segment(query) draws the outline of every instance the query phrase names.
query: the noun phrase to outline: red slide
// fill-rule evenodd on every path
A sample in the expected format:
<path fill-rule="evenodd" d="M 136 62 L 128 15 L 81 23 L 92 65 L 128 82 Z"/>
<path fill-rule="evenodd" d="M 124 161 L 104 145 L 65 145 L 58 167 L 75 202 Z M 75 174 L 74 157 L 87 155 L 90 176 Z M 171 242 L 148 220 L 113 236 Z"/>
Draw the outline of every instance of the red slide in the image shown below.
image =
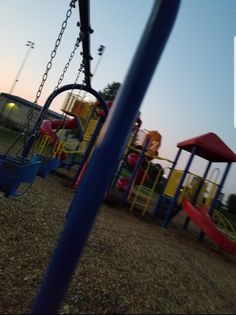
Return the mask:
<path fill-rule="evenodd" d="M 127 161 L 131 168 L 131 170 L 133 170 L 138 161 L 139 157 L 139 155 L 134 153 L 132 153 L 128 155 Z M 130 180 L 130 178 L 128 177 L 124 178 L 120 178 L 117 182 L 117 186 L 121 191 L 125 191 L 126 190 Z M 145 172 L 143 168 L 140 167 L 137 173 L 135 180 L 135 184 L 137 185 L 141 183 L 143 176 Z"/>
<path fill-rule="evenodd" d="M 55 129 L 56 130 L 60 128 L 62 127 L 66 129 L 73 129 L 78 127 L 78 123 L 76 118 L 70 118 L 72 119 L 68 119 L 65 121 L 57 119 L 45 120 L 43 120 L 42 125 L 41 123 L 40 130 L 41 134 L 51 136 L 54 138 L 57 138 L 56 133 L 57 132 L 53 130 Z"/>
<path fill-rule="evenodd" d="M 191 220 L 193 222 L 210 238 L 220 247 L 225 251 L 231 254 L 232 255 L 236 255 L 236 242 L 234 242 L 228 239 L 216 226 L 213 222 L 207 211 L 207 210 L 206 206 L 201 206 L 203 207 L 199 208 L 194 207 L 188 199 L 184 198 L 182 202 L 182 205 L 183 209 Z"/>
<path fill-rule="evenodd" d="M 51 119 L 43 120 L 43 121 L 40 127 L 40 132 L 42 135 L 46 135 L 51 137 L 51 145 L 53 148 L 55 144 L 56 145 L 59 140 L 59 138 L 56 133 L 57 130 L 61 128 L 70 129 L 78 128 L 79 127 L 78 120 L 74 117 L 75 118 L 68 119 L 64 121 L 65 120 L 55 119 Z M 67 154 L 64 152 L 63 152 L 60 157 L 63 160 L 67 158 Z"/>

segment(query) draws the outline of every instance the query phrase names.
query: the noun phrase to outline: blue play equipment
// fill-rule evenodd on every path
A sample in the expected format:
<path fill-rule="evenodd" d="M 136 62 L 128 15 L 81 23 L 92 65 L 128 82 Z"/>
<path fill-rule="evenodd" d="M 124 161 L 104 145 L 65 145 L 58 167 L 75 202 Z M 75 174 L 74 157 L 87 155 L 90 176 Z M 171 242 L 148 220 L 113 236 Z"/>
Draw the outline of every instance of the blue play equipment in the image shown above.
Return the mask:
<path fill-rule="evenodd" d="M 138 111 L 157 64 L 161 56 L 168 38 L 171 32 L 178 11 L 180 0 L 159 0 L 154 2 L 154 6 L 133 60 L 120 91 L 112 106 L 112 110 L 108 116 L 98 138 L 94 152 L 71 204 L 69 208 L 69 214 L 50 263 L 32 307 L 32 314 L 55 314 L 59 308 L 79 260 L 92 227 L 97 215 L 105 193 L 120 160 L 128 136 L 138 113 Z M 92 89 L 90 79 L 90 32 L 91 34 L 89 11 L 89 1 L 78 1 L 79 5 L 80 19 L 80 29 L 83 34 L 82 38 L 84 63 L 85 67 L 85 82 L 86 90 L 91 93 Z M 28 149 L 24 152 L 26 153 L 29 148 L 32 142 L 28 142 Z M 49 97 L 53 98 L 55 93 Z M 97 92 L 95 96 L 100 96 Z M 130 104 L 129 108 L 126 104 Z"/>
<path fill-rule="evenodd" d="M 85 91 L 91 94 L 98 99 L 99 103 L 100 102 L 105 114 L 105 116 L 98 119 L 98 123 L 97 123 L 95 132 L 98 133 L 104 121 L 107 115 L 109 110 L 107 105 L 105 101 L 101 95 L 96 91 L 89 86 L 85 86 L 80 84 L 70 84 L 62 86 L 49 95 L 41 112 L 38 118 L 32 131 L 31 135 L 28 139 L 24 147 L 22 154 L 23 157 L 27 157 L 35 141 L 37 136 L 37 132 L 36 132 L 39 128 L 42 121 L 52 102 L 58 95 L 68 90 L 72 89 L 76 90 L 76 89 Z M 95 134 L 90 141 L 89 145 L 84 155 L 86 157 L 89 155 L 92 148 L 96 139 Z"/>
<path fill-rule="evenodd" d="M 34 110 L 34 105 L 27 115 L 27 120 L 23 132 L 19 135 L 15 141 L 10 147 L 5 154 L 0 156 L 0 191 L 3 192 L 5 197 L 14 196 L 19 196 L 24 194 L 30 188 L 34 181 L 40 169 L 41 162 L 37 157 L 33 160 L 28 159 L 28 155 L 31 148 L 37 135 L 38 128 L 40 124 L 39 120 L 37 121 L 36 126 L 33 131 L 34 135 L 31 135 L 27 141 L 29 131 L 30 123 L 32 119 Z M 76 0 L 70 0 L 70 7 L 67 12 L 66 17 L 62 25 L 62 28 L 55 45 L 53 50 L 51 54 L 51 58 L 47 65 L 46 70 L 43 76 L 42 81 L 36 94 L 36 97 L 34 103 L 36 106 L 44 85 L 48 75 L 48 73 L 52 66 L 52 61 L 56 54 L 57 49 L 60 43 L 61 39 L 66 27 L 68 20 L 72 13 L 72 9 L 75 5 Z M 24 143 L 22 147 L 18 150 L 16 156 L 11 156 L 8 154 L 22 136 L 24 136 Z M 77 38 L 76 44 L 68 62 L 66 65 L 55 89 L 57 89 L 62 80 L 72 58 L 75 50 L 78 46 L 79 41 Z M 23 192 L 19 192 L 18 188 L 23 182 L 29 185 Z M 42 118 L 47 111 L 43 111 L 40 116 Z M 23 150 L 22 155 L 19 154 L 20 150 Z"/>
<path fill-rule="evenodd" d="M 42 156 L 38 154 L 34 154 L 32 160 L 32 162 L 36 162 L 37 161 L 41 162 L 41 164 L 38 170 L 37 175 L 44 178 L 45 177 L 49 174 L 50 171 L 53 171 L 59 168 L 61 164 L 61 159 L 59 158 L 49 158 L 45 156 Z"/>
<path fill-rule="evenodd" d="M 13 157 L 5 155 L 0 155 L 0 190 L 4 193 L 5 197 L 14 196 L 20 196 L 28 190 L 31 186 L 34 181 L 41 163 L 40 161 L 31 161 L 23 158 L 17 157 Z M 29 185 L 23 192 L 19 192 L 19 187 L 23 182 Z"/>
<path fill-rule="evenodd" d="M 58 158 L 51 158 L 35 154 L 30 161 L 28 157 L 32 147 L 34 144 L 38 136 L 38 130 L 48 110 L 50 105 L 56 96 L 67 90 L 82 90 L 91 94 L 97 98 L 103 108 L 104 116 L 99 119 L 93 136 L 89 143 L 80 165 L 78 172 L 78 175 L 91 151 L 97 136 L 107 116 L 109 110 L 107 105 L 102 96 L 97 92 L 91 88 L 90 79 L 90 61 L 87 62 L 84 81 L 85 84 L 81 85 L 76 83 L 67 85 L 59 88 L 59 84 L 61 83 L 69 64 L 72 59 L 81 39 L 79 37 L 76 41 L 74 49 L 70 56 L 69 60 L 65 67 L 56 87 L 55 88 L 53 93 L 49 96 L 44 105 L 31 133 L 27 139 L 24 139 L 24 144 L 22 147 L 22 153 L 15 157 L 9 156 L 7 154 L 0 156 L 0 191 L 3 192 L 5 197 L 14 196 L 19 196 L 23 194 L 18 192 L 17 190 L 21 183 L 29 183 L 28 187 L 24 192 L 28 191 L 37 176 L 46 177 L 51 170 L 56 170 L 61 164 L 61 160 Z M 38 99 L 41 94 L 43 86 L 47 78 L 48 72 L 52 65 L 52 59 L 54 58 L 61 39 L 62 34 L 66 28 L 67 21 L 71 14 L 71 10 L 75 5 L 76 0 L 71 0 L 70 4 L 70 8 L 67 12 L 66 19 L 62 24 L 63 26 L 51 55 L 51 59 L 48 64 L 41 83 L 39 89 L 36 94 L 36 99 L 34 103 L 37 104 Z M 90 51 L 89 41 L 86 41 L 86 35 L 83 41 L 84 51 Z M 90 60 L 90 55 L 85 55 L 83 61 Z M 29 113 L 28 121 L 26 125 L 29 127 L 29 122 L 31 113 Z M 80 66 L 80 70 L 84 69 Z M 24 132 L 26 136 L 28 132 Z M 16 142 L 10 147 L 12 148 Z M 20 138 L 20 135 L 17 140 Z"/>

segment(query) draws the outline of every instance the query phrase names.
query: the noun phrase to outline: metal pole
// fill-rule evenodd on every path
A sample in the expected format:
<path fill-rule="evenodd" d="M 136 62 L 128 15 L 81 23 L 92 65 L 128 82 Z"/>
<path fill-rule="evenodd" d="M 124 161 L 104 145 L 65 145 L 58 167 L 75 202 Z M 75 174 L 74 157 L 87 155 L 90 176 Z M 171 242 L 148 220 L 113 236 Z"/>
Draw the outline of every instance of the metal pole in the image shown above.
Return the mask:
<path fill-rule="evenodd" d="M 105 50 L 105 46 L 101 45 L 100 46 L 98 49 L 98 54 L 100 57 L 98 60 L 98 61 L 93 72 L 92 77 L 93 78 L 97 70 L 102 58 L 103 54 Z M 92 82 L 92 79 L 91 80 Z"/>
<path fill-rule="evenodd" d="M 165 184 L 163 189 L 163 193 L 160 196 L 158 200 L 155 208 L 153 213 L 153 217 L 157 217 L 159 211 L 160 211 L 163 199 L 163 194 L 170 178 L 172 172 L 175 168 L 180 156 L 180 155 L 182 151 L 182 150 L 183 149 L 179 148 L 176 155 L 175 159 L 171 168 L 169 174 L 168 178 Z"/>
<path fill-rule="evenodd" d="M 228 162 L 228 163 L 225 170 L 224 174 L 219 185 L 218 189 L 210 207 L 208 213 L 209 211 L 209 214 L 212 218 L 213 213 L 219 197 L 221 191 L 223 187 L 225 181 L 229 172 L 230 168 L 232 164 L 232 162 Z M 203 240 L 204 236 L 204 232 L 202 231 L 201 231 L 198 238 L 201 242 Z"/>
<path fill-rule="evenodd" d="M 93 154 L 72 202 L 70 208 L 70 215 L 65 223 L 64 227 L 38 294 L 32 308 L 32 314 L 55 314 L 58 310 L 81 255 L 94 222 L 98 213 L 107 187 L 110 182 L 123 150 L 132 125 L 136 117 L 148 86 L 150 82 L 157 64 L 160 59 L 168 38 L 171 32 L 178 11 L 180 0 L 165 1 L 155 1 L 151 14 L 123 85 L 114 102 L 107 119 L 101 131 Z M 132 105 L 127 108 L 126 104 Z"/>
<path fill-rule="evenodd" d="M 166 228 L 171 219 L 172 214 L 174 209 L 174 207 L 177 203 L 178 198 L 179 196 L 180 190 L 183 184 L 187 174 L 192 162 L 195 155 L 196 149 L 195 145 L 192 149 L 190 158 L 189 159 L 185 168 L 181 179 L 179 183 L 174 196 L 171 201 L 170 205 L 168 209 L 165 217 L 161 226 Z"/>
<path fill-rule="evenodd" d="M 225 181 L 229 172 L 230 168 L 232 164 L 232 162 L 228 162 L 228 164 L 227 165 L 224 173 L 220 183 L 218 187 L 217 191 L 210 207 L 209 211 L 209 215 L 212 216 L 215 208 L 217 204 L 218 200 L 219 197 Z"/>
<path fill-rule="evenodd" d="M 93 31 L 90 25 L 90 2 L 89 0 L 85 1 L 80 1 L 78 0 L 79 7 L 80 23 L 80 32 L 82 36 L 81 38 L 82 40 L 82 58 L 83 58 L 82 62 L 84 66 L 84 82 L 87 87 L 91 87 L 91 66 L 90 61 L 93 59 L 90 53 L 90 36 L 93 32 Z"/>
<path fill-rule="evenodd" d="M 13 91 L 17 82 L 19 82 L 19 78 L 22 71 L 25 65 L 30 53 L 31 49 L 33 49 L 35 44 L 34 42 L 30 41 L 29 40 L 26 44 L 26 45 L 28 48 L 26 54 L 18 71 L 15 78 L 13 83 L 8 93 L 8 94 L 12 94 Z M 5 101 L 5 105 L 4 103 L 2 111 L 1 114 L 2 117 L 5 110 L 6 106 L 6 105 L 8 101 L 8 97 Z M 9 119 L 9 114 L 8 117 Z"/>
<path fill-rule="evenodd" d="M 9 94 L 13 94 L 12 93 L 16 84 L 19 80 L 20 75 L 22 71 L 29 56 L 31 49 L 33 49 L 35 44 L 34 42 L 30 41 L 28 41 L 26 45 L 28 48 L 28 49 L 22 63 L 18 72 L 11 88 L 9 92 Z"/>
<path fill-rule="evenodd" d="M 213 162 L 209 161 L 206 169 L 204 173 L 203 177 L 199 186 L 194 197 L 193 201 L 193 205 L 195 205 L 195 203 L 196 203 L 200 192 L 202 188 L 209 171 L 210 167 L 212 163 Z M 187 217 L 183 226 L 183 229 L 187 230 L 188 225 L 190 220 L 190 219 L 187 215 Z"/>

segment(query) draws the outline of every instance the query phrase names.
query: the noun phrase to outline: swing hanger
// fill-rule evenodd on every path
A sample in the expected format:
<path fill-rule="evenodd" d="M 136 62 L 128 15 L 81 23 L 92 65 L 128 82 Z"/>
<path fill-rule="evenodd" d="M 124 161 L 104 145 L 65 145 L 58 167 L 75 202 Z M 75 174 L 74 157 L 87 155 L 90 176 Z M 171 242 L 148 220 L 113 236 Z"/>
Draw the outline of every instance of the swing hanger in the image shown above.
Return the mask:
<path fill-rule="evenodd" d="M 61 75 L 54 89 L 54 91 L 57 91 L 64 78 L 65 74 L 67 71 L 74 56 L 77 49 L 78 48 L 81 41 L 81 39 L 79 36 L 76 40 L 74 47 L 71 53 L 70 54 L 68 61 L 65 65 Z M 38 125 L 40 126 L 44 118 L 43 115 L 39 121 L 38 120 Z M 78 80 L 78 78 L 82 69 L 80 66 L 76 79 L 77 80 Z M 66 116 L 62 115 L 62 118 L 65 122 Z M 74 87 L 77 82 L 78 81 L 76 81 L 74 84 Z M 56 131 L 57 132 L 59 129 Z"/>
<path fill-rule="evenodd" d="M 64 76 L 69 67 L 70 63 L 72 60 L 77 49 L 78 48 L 81 41 L 81 37 L 78 37 L 76 40 L 76 44 L 75 42 L 74 48 L 70 55 L 69 59 L 65 66 L 61 75 L 55 88 L 54 89 L 55 92 L 59 87 L 64 78 Z"/>

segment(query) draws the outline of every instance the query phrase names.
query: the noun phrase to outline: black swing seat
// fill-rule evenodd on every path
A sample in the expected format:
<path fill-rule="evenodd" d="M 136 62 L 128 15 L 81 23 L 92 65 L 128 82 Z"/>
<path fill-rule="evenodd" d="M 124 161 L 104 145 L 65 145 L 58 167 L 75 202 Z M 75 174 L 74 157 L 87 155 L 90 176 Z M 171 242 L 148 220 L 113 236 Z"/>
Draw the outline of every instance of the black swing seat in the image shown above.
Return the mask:
<path fill-rule="evenodd" d="M 31 161 L 23 158 L 0 155 L 0 191 L 4 193 L 6 197 L 11 196 L 15 196 L 19 195 L 17 191 L 21 183 L 27 183 L 31 186 L 35 179 L 37 175 L 38 170 L 41 163 L 40 161 Z"/>

